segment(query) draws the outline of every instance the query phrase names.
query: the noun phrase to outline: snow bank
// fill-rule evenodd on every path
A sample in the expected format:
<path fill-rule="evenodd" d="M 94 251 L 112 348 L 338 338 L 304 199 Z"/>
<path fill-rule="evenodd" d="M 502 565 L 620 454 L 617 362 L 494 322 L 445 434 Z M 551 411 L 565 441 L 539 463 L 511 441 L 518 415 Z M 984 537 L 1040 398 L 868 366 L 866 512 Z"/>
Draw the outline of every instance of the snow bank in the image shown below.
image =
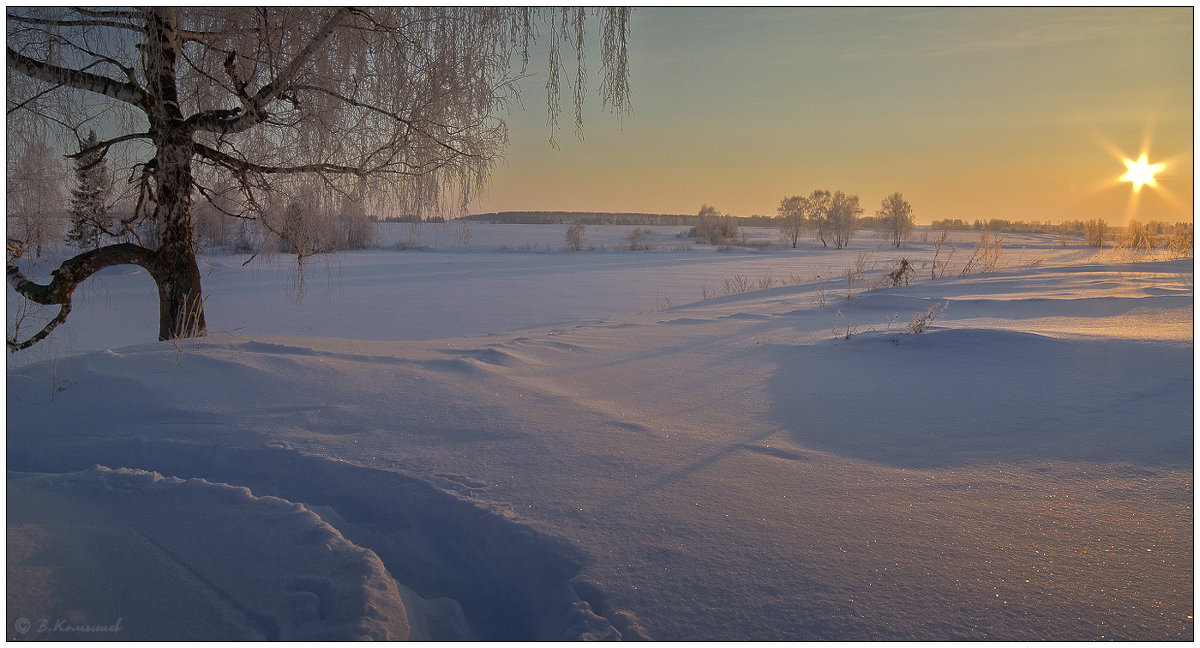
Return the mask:
<path fill-rule="evenodd" d="M 866 290 L 879 262 L 864 282 L 815 278 L 668 308 L 617 311 L 564 322 L 573 305 L 522 330 L 444 339 L 403 339 L 361 301 L 328 306 L 320 338 L 297 336 L 286 309 L 273 327 L 290 335 L 243 331 L 175 344 L 143 344 L 12 367 L 8 373 L 8 469 L 25 473 L 72 473 L 99 464 L 198 480 L 237 492 L 239 500 L 303 507 L 315 528 L 331 527 L 359 555 L 374 554 L 392 578 L 432 603 L 407 603 L 411 626 L 438 638 L 530 639 L 651 637 L 664 640 L 1192 639 L 1193 635 L 1193 272 L 1190 262 L 1015 265 L 995 274 L 915 280 L 910 287 Z M 669 276 L 677 279 L 856 264 L 860 250 L 834 253 L 656 253 L 664 267 L 607 276 L 594 303 Z M 536 288 L 569 254 L 485 252 L 494 258 L 520 257 L 526 266 L 490 265 L 506 296 L 541 305 Z M 924 334 L 908 335 L 895 325 L 944 302 L 947 309 Z M 478 279 L 430 268 L 421 290 L 430 294 Z M 336 338 L 337 318 L 366 322 L 374 339 Z M 345 274 L 384 283 L 392 263 L 364 263 Z M 137 609 L 149 590 L 130 589 L 111 608 Z M 10 474 L 10 501 L 37 497 Z M 297 536 L 268 528 L 269 543 L 290 546 Z M 467 299 L 457 318 L 488 317 Z M 10 584 L 9 628 L 17 611 L 12 592 L 39 592 Z M 213 638 L 235 626 L 196 624 Z M 647 258 L 628 252 L 607 257 L 639 264 Z M 227 504 L 210 513 L 215 521 L 235 513 Z M 113 554 L 109 569 L 135 557 Z M 851 324 L 850 339 L 832 329 Z"/>
<path fill-rule="evenodd" d="M 374 553 L 353 544 L 304 506 L 274 498 L 256 498 L 248 490 L 196 479 L 165 478 L 155 473 L 98 467 L 87 471 L 55 475 L 10 473 L 7 485 L 9 639 L 227 640 L 407 639 L 411 633 L 398 588 Z"/>

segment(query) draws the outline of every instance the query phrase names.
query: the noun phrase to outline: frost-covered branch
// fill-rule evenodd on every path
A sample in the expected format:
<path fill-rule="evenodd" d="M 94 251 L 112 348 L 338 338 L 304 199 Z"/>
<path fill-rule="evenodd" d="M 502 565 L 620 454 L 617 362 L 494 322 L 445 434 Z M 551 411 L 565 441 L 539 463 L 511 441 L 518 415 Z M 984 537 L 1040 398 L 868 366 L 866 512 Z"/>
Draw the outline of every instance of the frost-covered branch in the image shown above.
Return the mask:
<path fill-rule="evenodd" d="M 18 72 L 45 82 L 65 86 L 106 96 L 141 107 L 147 104 L 148 98 L 144 91 L 133 83 L 122 83 L 106 77 L 37 60 L 18 53 L 10 47 L 6 47 L 7 53 L 7 65 Z"/>
<path fill-rule="evenodd" d="M 191 129 L 221 134 L 236 133 L 249 129 L 266 119 L 267 115 L 266 106 L 287 90 L 304 66 L 309 65 L 316 54 L 334 34 L 337 26 L 356 11 L 349 8 L 341 8 L 319 29 L 308 44 L 268 83 L 260 88 L 258 92 L 244 101 L 245 108 L 241 109 L 208 111 L 194 115 L 186 121 L 186 126 Z"/>

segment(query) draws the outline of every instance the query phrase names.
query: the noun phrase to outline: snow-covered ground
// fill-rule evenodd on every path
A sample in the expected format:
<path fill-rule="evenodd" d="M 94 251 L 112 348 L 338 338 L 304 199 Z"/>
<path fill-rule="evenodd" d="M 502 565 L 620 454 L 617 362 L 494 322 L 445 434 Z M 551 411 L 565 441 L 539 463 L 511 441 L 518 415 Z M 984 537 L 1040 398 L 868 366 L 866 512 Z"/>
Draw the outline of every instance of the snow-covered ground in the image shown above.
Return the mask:
<path fill-rule="evenodd" d="M 812 245 L 721 251 L 677 237 L 684 228 L 654 228 L 649 251 L 618 250 L 631 227 L 587 227 L 589 252 L 562 252 L 564 226 L 471 226 L 467 240 L 454 224 L 423 227 L 417 241 L 406 224 L 382 227 L 386 249 L 343 253 L 327 265 L 309 265 L 298 301 L 289 257 L 204 256 L 208 338 L 157 344 L 152 286 L 144 273 L 112 269 L 85 290 L 55 344 L 9 358 L 8 383 L 8 638 L 296 638 L 412 635 L 417 638 L 894 639 L 1189 639 L 1193 637 L 1193 263 L 1103 254 L 1049 237 L 1007 235 L 997 271 L 958 277 L 976 236 L 963 231 L 945 276 L 930 277 L 936 234 L 898 250 L 867 234 L 842 251 Z M 918 267 L 910 286 L 873 288 L 902 256 Z M 934 310 L 936 318 L 920 335 L 906 331 L 915 316 Z M 762 229 L 749 242 L 772 240 Z"/>

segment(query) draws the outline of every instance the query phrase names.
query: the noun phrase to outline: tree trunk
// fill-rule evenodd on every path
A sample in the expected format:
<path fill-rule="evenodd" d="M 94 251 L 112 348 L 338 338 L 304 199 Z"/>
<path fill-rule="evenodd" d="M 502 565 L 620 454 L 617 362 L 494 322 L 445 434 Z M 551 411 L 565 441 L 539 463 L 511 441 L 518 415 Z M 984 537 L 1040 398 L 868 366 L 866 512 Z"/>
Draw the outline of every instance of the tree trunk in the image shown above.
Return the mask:
<path fill-rule="evenodd" d="M 194 153 L 193 134 L 180 112 L 176 79 L 176 63 L 179 38 L 177 15 L 174 8 L 157 8 L 152 10 L 147 42 L 146 75 L 151 94 L 159 100 L 147 111 L 156 148 L 153 171 L 156 194 L 156 216 L 162 226 L 155 262 L 152 270 L 158 289 L 160 302 L 159 339 L 163 340 L 204 335 L 206 329 L 200 275 L 195 256 L 191 211 L 193 182 L 191 166 Z"/>
<path fill-rule="evenodd" d="M 206 329 L 200 273 L 192 245 L 190 228 L 186 228 L 186 238 L 182 240 L 168 238 L 170 231 L 180 229 L 169 225 L 163 233 L 162 244 L 156 253 L 151 273 L 156 282 L 159 298 L 159 340 L 204 336 Z"/>

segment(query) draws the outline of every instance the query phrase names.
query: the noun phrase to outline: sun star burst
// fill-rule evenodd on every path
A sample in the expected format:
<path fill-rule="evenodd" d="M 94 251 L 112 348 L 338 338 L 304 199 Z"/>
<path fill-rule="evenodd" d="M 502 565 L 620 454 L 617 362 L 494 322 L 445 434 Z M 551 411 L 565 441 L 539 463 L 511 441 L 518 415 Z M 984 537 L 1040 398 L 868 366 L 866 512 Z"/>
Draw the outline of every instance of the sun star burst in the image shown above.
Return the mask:
<path fill-rule="evenodd" d="M 1119 179 L 1123 181 L 1128 181 L 1132 183 L 1134 191 L 1138 191 L 1145 185 L 1156 186 L 1155 174 L 1162 170 L 1166 165 L 1162 163 L 1149 164 L 1146 154 L 1141 154 L 1137 161 L 1126 159 L 1123 161 L 1127 168 L 1127 172 Z"/>

